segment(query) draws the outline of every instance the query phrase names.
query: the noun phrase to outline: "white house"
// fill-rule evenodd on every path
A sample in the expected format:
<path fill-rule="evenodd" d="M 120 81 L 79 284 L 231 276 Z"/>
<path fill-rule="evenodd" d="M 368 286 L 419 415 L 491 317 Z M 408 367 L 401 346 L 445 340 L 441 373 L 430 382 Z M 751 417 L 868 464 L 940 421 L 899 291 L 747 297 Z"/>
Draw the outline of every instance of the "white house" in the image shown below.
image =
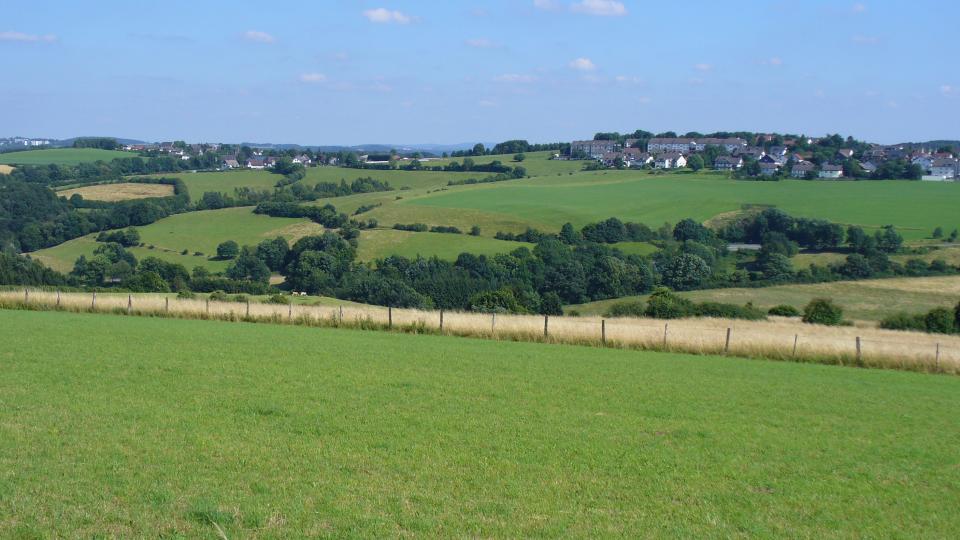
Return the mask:
<path fill-rule="evenodd" d="M 720 171 L 731 171 L 740 169 L 743 165 L 743 159 L 738 156 L 718 156 L 714 163 L 714 169 Z"/>
<path fill-rule="evenodd" d="M 930 155 L 922 155 L 914 158 L 911 162 L 913 165 L 917 165 L 921 167 L 925 172 L 931 171 L 935 158 Z"/>
<path fill-rule="evenodd" d="M 707 146 L 715 146 L 723 148 L 726 151 L 731 153 L 747 146 L 747 142 L 740 138 L 711 138 L 653 138 L 648 141 L 648 151 L 654 154 L 664 152 L 690 153 L 701 152 L 705 150 Z"/>
<path fill-rule="evenodd" d="M 835 179 L 843 177 L 843 167 L 839 165 L 828 164 L 824 164 L 821 168 L 819 174 L 819 178 L 826 179 Z"/>
<path fill-rule="evenodd" d="M 581 152 L 592 159 L 602 160 L 605 154 L 618 152 L 622 149 L 620 144 L 615 141 L 597 140 L 591 140 L 589 141 L 573 141 L 571 144 L 571 155 Z"/>
<path fill-rule="evenodd" d="M 773 176 L 777 174 L 781 168 L 780 164 L 774 161 L 768 162 L 761 162 L 758 164 L 761 176 Z"/>
<path fill-rule="evenodd" d="M 223 168 L 229 169 L 238 168 L 240 165 L 237 160 L 235 155 L 229 155 L 224 157 L 222 165 L 223 165 Z"/>
<path fill-rule="evenodd" d="M 311 164 L 312 161 L 307 155 L 304 154 L 297 156 L 292 159 L 292 163 L 296 164 L 300 164 L 305 166 Z"/>
<path fill-rule="evenodd" d="M 687 162 L 686 158 L 681 154 L 677 152 L 667 152 L 656 157 L 654 163 L 656 169 L 665 169 L 682 168 L 686 166 Z"/>
<path fill-rule="evenodd" d="M 808 174 L 816 171 L 816 166 L 812 162 L 806 161 L 799 161 L 793 165 L 793 167 L 791 170 L 791 177 L 801 179 L 807 178 Z"/>
<path fill-rule="evenodd" d="M 957 161 L 953 159 L 937 159 L 932 164 L 930 171 L 931 176 L 941 176 L 947 179 L 954 179 L 957 175 Z"/>
<path fill-rule="evenodd" d="M 265 161 L 261 158 L 252 158 L 247 161 L 246 166 L 251 169 L 265 169 L 266 165 Z"/>

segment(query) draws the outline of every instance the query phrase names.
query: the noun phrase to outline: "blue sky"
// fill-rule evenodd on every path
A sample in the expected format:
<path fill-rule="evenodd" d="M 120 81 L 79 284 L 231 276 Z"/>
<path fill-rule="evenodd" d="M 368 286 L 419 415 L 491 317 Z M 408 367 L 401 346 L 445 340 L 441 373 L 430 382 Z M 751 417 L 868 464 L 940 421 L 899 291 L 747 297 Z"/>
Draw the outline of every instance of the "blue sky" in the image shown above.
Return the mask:
<path fill-rule="evenodd" d="M 541 142 L 588 137 L 597 131 L 738 130 L 795 132 L 816 135 L 838 132 L 880 142 L 960 138 L 960 72 L 957 68 L 955 22 L 960 16 L 960 1 L 754 1 L 470 0 L 466 1 L 374 0 L 287 1 L 278 3 L 182 1 L 146 2 L 99 0 L 95 2 L 20 2 L 0 20 L 0 134 L 59 137 L 100 134 L 154 140 L 291 142 L 305 144 L 452 143 L 520 138 Z"/>

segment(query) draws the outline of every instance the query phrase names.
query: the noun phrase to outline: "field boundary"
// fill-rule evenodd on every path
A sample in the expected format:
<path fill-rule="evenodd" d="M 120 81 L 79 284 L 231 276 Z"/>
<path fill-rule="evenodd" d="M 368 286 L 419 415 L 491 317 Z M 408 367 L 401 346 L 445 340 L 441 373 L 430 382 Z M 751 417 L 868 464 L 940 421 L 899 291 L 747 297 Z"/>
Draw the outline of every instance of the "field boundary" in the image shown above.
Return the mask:
<path fill-rule="evenodd" d="M 151 295 L 92 293 L 69 293 L 25 289 L 0 292 L 0 309 L 52 310 L 70 312 L 292 325 L 442 335 L 473 338 L 710 355 L 950 374 L 960 374 L 960 337 L 862 328 L 813 326 L 790 321 L 738 321 L 722 319 L 686 319 L 665 321 L 653 319 L 613 319 L 413 310 L 370 306 L 316 306 L 229 302 L 173 298 Z"/>

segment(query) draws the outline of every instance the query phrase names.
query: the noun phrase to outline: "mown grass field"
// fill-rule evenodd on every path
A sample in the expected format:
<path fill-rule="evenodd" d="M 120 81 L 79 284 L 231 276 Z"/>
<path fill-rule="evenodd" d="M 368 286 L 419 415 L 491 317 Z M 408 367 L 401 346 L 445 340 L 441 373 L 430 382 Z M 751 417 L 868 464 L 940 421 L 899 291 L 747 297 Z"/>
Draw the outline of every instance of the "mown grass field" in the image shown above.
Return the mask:
<path fill-rule="evenodd" d="M 465 252 L 477 255 L 493 255 L 510 252 L 520 247 L 527 247 L 532 249 L 533 245 L 521 242 L 502 241 L 484 237 L 476 237 L 464 234 L 421 233 L 384 229 L 362 231 L 358 251 L 358 258 L 363 261 L 371 261 L 391 255 L 398 255 L 410 258 L 420 255 L 427 258 L 434 256 L 443 259 L 452 261 Z"/>
<path fill-rule="evenodd" d="M 138 154 L 127 152 L 97 149 L 91 148 L 55 148 L 57 149 L 33 150 L 16 152 L 0 153 L 0 164 L 15 165 L 44 165 L 48 164 L 67 165 L 75 165 L 80 163 L 100 161 L 109 161 L 120 158 L 134 157 Z"/>
<path fill-rule="evenodd" d="M 887 316 L 902 311 L 921 313 L 937 307 L 954 308 L 960 301 L 960 277 L 900 278 L 826 283 L 806 285 L 786 285 L 762 288 L 732 289 L 718 289 L 684 292 L 678 294 L 697 302 L 712 301 L 731 303 L 742 305 L 750 301 L 759 308 L 766 310 L 777 305 L 786 304 L 801 309 L 814 298 L 830 298 L 844 308 L 846 318 L 861 321 L 878 321 Z M 567 311 L 576 311 L 584 315 L 602 315 L 615 303 L 645 299 L 647 297 L 630 297 L 568 306 Z"/>
<path fill-rule="evenodd" d="M 216 526 L 229 538 L 450 536 L 454 537 L 745 536 L 780 537 L 956 537 L 960 532 L 960 469 L 955 449 L 960 442 L 954 419 L 960 407 L 960 378 L 784 363 L 339 330 L 41 312 L 0 311 L 0 537 L 217 537 Z"/>
<path fill-rule="evenodd" d="M 175 215 L 146 226 L 137 228 L 146 247 L 134 247 L 129 250 L 139 259 L 152 256 L 184 265 L 188 270 L 196 266 L 203 266 L 215 271 L 223 270 L 229 265 L 229 261 L 210 260 L 216 253 L 217 244 L 232 239 L 241 245 L 254 245 L 266 239 L 282 236 L 292 242 L 306 235 L 322 233 L 323 227 L 305 219 L 277 218 L 254 214 L 251 208 L 231 208 L 222 210 L 191 212 Z M 69 271 L 80 254 L 90 256 L 97 246 L 95 234 L 79 238 L 54 247 L 31 253 L 32 257 L 57 270 Z M 202 252 L 205 256 L 195 256 L 196 252 Z"/>
<path fill-rule="evenodd" d="M 448 191 L 398 201 L 397 206 L 409 212 L 409 220 L 419 216 L 429 220 L 439 212 L 460 211 L 488 213 L 497 221 L 511 216 L 515 221 L 541 224 L 555 230 L 567 221 L 580 225 L 614 216 L 624 220 L 639 221 L 654 227 L 688 217 L 703 221 L 723 213 L 739 210 L 745 205 L 772 205 L 796 216 L 822 218 L 844 224 L 855 224 L 871 229 L 894 223 L 907 239 L 925 239 L 937 225 L 949 230 L 960 226 L 960 213 L 956 212 L 956 204 L 960 197 L 960 184 L 898 181 L 868 182 L 791 181 L 771 182 L 736 181 L 714 173 L 653 175 L 643 172 L 607 171 L 555 177 L 543 177 L 496 184 L 457 187 Z"/>
<path fill-rule="evenodd" d="M 166 197 L 174 195 L 174 186 L 165 184 L 129 183 L 116 183 L 112 184 L 101 184 L 63 190 L 56 192 L 58 196 L 69 198 L 77 193 L 87 200 L 91 200 L 113 202 L 145 198 Z"/>

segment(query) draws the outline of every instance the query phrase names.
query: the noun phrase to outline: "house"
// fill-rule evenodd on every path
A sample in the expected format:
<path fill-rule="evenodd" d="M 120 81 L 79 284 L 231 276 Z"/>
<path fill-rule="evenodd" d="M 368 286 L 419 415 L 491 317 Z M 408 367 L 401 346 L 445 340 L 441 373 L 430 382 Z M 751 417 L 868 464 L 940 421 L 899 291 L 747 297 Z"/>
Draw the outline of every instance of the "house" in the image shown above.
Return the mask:
<path fill-rule="evenodd" d="M 685 157 L 680 152 L 666 152 L 657 156 L 654 162 L 655 169 L 666 169 L 681 168 L 685 167 L 687 162 Z"/>
<path fill-rule="evenodd" d="M 766 154 L 776 157 L 786 157 L 788 152 L 787 147 L 783 146 L 771 146 L 766 152 Z"/>
<path fill-rule="evenodd" d="M 837 151 L 837 155 L 836 157 L 840 160 L 844 160 L 852 158 L 855 152 L 851 149 L 841 149 Z"/>
<path fill-rule="evenodd" d="M 714 163 L 714 169 L 720 171 L 731 171 L 740 169 L 743 165 L 743 159 L 738 156 L 718 156 Z"/>
<path fill-rule="evenodd" d="M 744 159 L 760 160 L 767 153 L 760 147 L 744 147 L 734 154 L 740 156 Z"/>
<path fill-rule="evenodd" d="M 930 170 L 931 176 L 942 177 L 945 179 L 951 179 L 956 178 L 958 164 L 956 160 L 952 159 L 947 159 L 938 159 L 934 161 Z"/>
<path fill-rule="evenodd" d="M 296 156 L 291 160 L 295 164 L 300 164 L 306 166 L 312 164 L 312 159 L 308 156 L 304 154 Z"/>
<path fill-rule="evenodd" d="M 251 169 L 264 169 L 266 166 L 264 159 L 256 157 L 248 159 L 246 166 Z"/>
<path fill-rule="evenodd" d="M 843 177 L 843 167 L 839 165 L 828 164 L 824 164 L 821 168 L 819 174 L 819 178 L 824 179 L 835 179 Z"/>
<path fill-rule="evenodd" d="M 815 173 L 816 167 L 814 163 L 807 161 L 797 161 L 791 170 L 791 178 L 806 179 L 811 173 Z"/>
<path fill-rule="evenodd" d="M 235 155 L 229 155 L 224 157 L 222 163 L 222 167 L 228 169 L 238 168 L 240 165 L 237 160 Z"/>
<path fill-rule="evenodd" d="M 625 140 L 625 147 L 628 148 L 636 148 L 636 145 L 639 141 L 639 139 L 634 138 L 630 138 Z"/>
<path fill-rule="evenodd" d="M 913 158 L 911 161 L 912 164 L 920 166 L 925 172 L 931 171 L 935 159 L 933 156 L 926 154 L 922 154 Z"/>
<path fill-rule="evenodd" d="M 648 143 L 648 152 L 655 154 L 664 152 L 691 153 L 702 152 L 709 146 L 714 146 L 723 148 L 727 153 L 732 153 L 747 146 L 747 142 L 743 139 L 739 138 L 711 138 L 652 138 Z"/>
<path fill-rule="evenodd" d="M 780 171 L 781 165 L 775 162 L 760 162 L 759 167 L 761 176 L 774 176 Z"/>
<path fill-rule="evenodd" d="M 571 144 L 571 155 L 582 153 L 592 159 L 601 160 L 603 159 L 604 154 L 618 152 L 622 149 L 620 144 L 615 141 L 598 141 L 593 140 L 589 141 L 573 141 Z"/>
<path fill-rule="evenodd" d="M 784 155 L 777 155 L 765 154 L 758 160 L 760 164 L 761 163 L 773 163 L 781 166 L 785 165 L 787 161 L 787 157 Z"/>
<path fill-rule="evenodd" d="M 860 162 L 860 167 L 867 173 L 871 175 L 875 173 L 877 169 L 877 165 L 870 161 Z"/>

